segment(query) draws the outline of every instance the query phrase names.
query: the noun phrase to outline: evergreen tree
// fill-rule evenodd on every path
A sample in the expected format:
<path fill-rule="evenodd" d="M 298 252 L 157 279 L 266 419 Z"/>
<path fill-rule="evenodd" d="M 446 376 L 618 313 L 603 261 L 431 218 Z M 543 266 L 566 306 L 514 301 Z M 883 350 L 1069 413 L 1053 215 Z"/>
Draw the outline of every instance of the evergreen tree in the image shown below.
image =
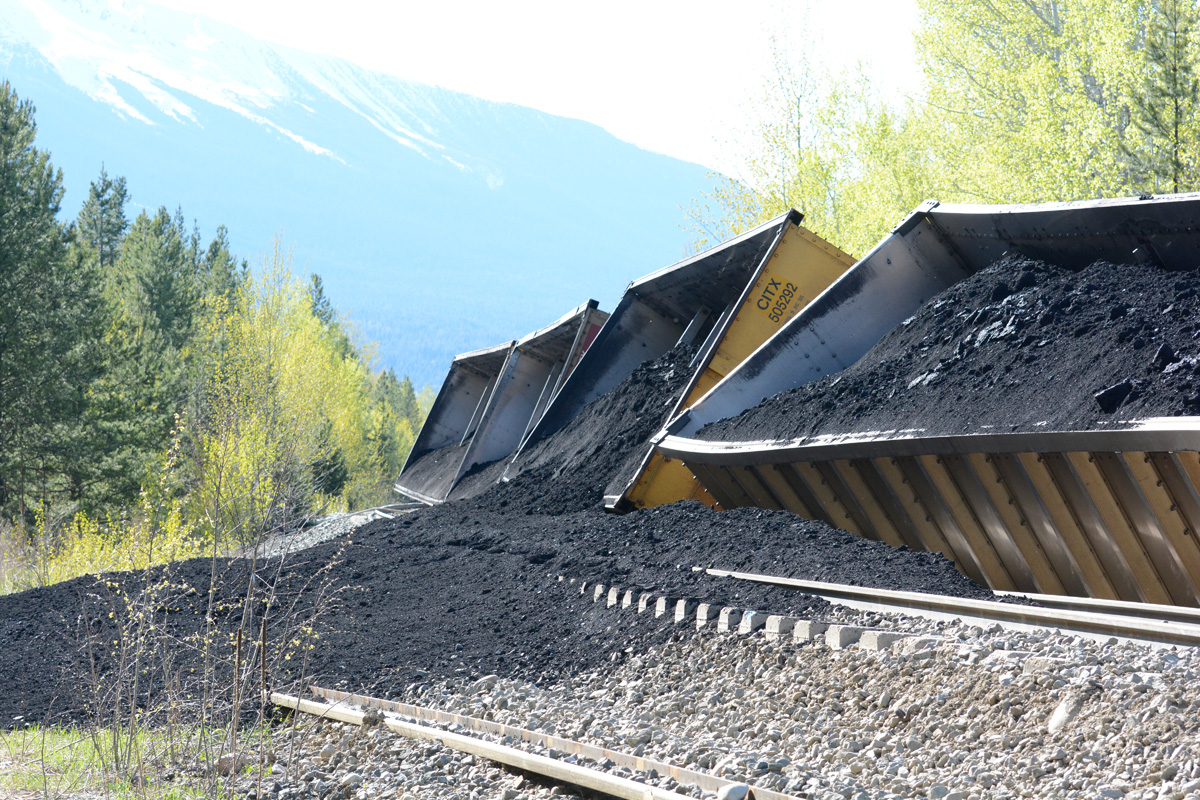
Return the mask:
<path fill-rule="evenodd" d="M 56 219 L 63 193 L 61 172 L 53 167 L 46 152 L 35 147 L 36 128 L 34 105 L 18 98 L 10 83 L 0 81 L 0 506 L 9 512 L 25 513 L 31 501 L 49 502 L 68 488 L 62 483 L 63 465 L 71 461 L 76 445 L 87 436 L 79 427 L 87 405 L 87 387 L 96 375 L 98 361 L 94 323 L 100 308 L 94 273 L 85 265 L 69 261 L 67 231 Z"/>
<path fill-rule="evenodd" d="M 165 448 L 176 414 L 185 409 L 189 391 L 189 366 L 187 351 L 200 309 L 203 279 L 198 235 L 186 229 L 181 212 L 171 216 L 164 207 L 153 214 L 143 212 L 135 219 L 121 245 L 120 254 L 113 268 L 104 271 L 106 307 L 105 317 L 105 377 L 92 388 L 93 418 L 96 441 L 105 447 L 95 462 L 110 502 L 120 502 L 134 498 L 149 468 Z"/>
<path fill-rule="evenodd" d="M 414 431 L 418 430 L 424 419 L 424 415 L 421 410 L 418 401 L 411 379 L 405 374 L 399 385 L 399 400 L 397 406 L 397 412 L 404 419 L 408 420 Z"/>
<path fill-rule="evenodd" d="M 162 344 L 175 349 L 181 348 L 189 337 L 201 297 L 201 283 L 196 254 L 197 245 L 185 228 L 180 214 L 172 218 L 164 208 L 160 208 L 153 217 L 144 211 L 137 217 L 123 243 L 121 255 L 113 272 L 107 279 L 110 299 L 123 310 L 128 321 L 137 329 L 161 338 Z"/>
<path fill-rule="evenodd" d="M 375 385 L 373 401 L 378 404 L 386 402 L 393 410 L 397 418 L 408 421 L 413 430 L 418 430 L 423 422 L 426 411 L 422 409 L 411 380 L 407 375 L 398 380 L 393 369 L 389 367 L 378 374 Z"/>
<path fill-rule="evenodd" d="M 332 304 L 324 293 L 322 280 L 319 274 L 313 273 L 310 278 L 310 282 L 308 290 L 313 314 L 319 320 L 327 326 L 335 322 L 336 318 Z"/>
<path fill-rule="evenodd" d="M 362 353 L 354 346 L 349 333 L 338 316 L 335 308 L 324 292 L 322 279 L 319 274 L 313 273 L 310 278 L 308 293 L 313 316 L 320 322 L 331 337 L 337 351 L 343 359 L 356 360 L 362 358 Z"/>
<path fill-rule="evenodd" d="M 164 449 L 175 418 L 192 401 L 204 376 L 191 351 L 204 297 L 223 297 L 235 290 L 241 277 L 229 248 L 226 229 L 222 227 L 207 248 L 201 246 L 202 238 L 195 224 L 189 233 L 180 209 L 172 216 L 162 207 L 153 215 L 141 213 L 124 239 L 116 265 L 104 271 L 107 302 L 100 328 L 105 332 L 105 376 L 91 387 L 90 423 L 96 452 L 87 460 L 92 472 L 88 507 L 127 503 L 137 496 L 148 469 L 154 465 Z"/>
<path fill-rule="evenodd" d="M 218 296 L 227 294 L 235 290 L 248 272 L 248 264 L 244 261 L 240 266 L 230 251 L 227 228 L 222 225 L 217 228 L 216 234 L 206 250 L 203 259 L 203 291 L 206 296 Z"/>
<path fill-rule="evenodd" d="M 1138 135 L 1127 136 L 1125 151 L 1129 158 L 1131 183 L 1141 190 L 1179 192 L 1196 186 L 1197 106 L 1200 84 L 1198 80 L 1194 37 L 1199 19 L 1193 0 L 1158 0 L 1152 8 L 1144 49 L 1147 67 L 1142 92 L 1131 95 L 1131 124 Z"/>
<path fill-rule="evenodd" d="M 121 242 L 128 229 L 128 223 L 124 209 L 128 200 L 125 177 L 110 178 L 102 165 L 99 178 L 90 184 L 89 195 L 78 217 L 77 233 L 90 252 L 94 253 L 101 270 L 111 269 L 119 259 Z"/>

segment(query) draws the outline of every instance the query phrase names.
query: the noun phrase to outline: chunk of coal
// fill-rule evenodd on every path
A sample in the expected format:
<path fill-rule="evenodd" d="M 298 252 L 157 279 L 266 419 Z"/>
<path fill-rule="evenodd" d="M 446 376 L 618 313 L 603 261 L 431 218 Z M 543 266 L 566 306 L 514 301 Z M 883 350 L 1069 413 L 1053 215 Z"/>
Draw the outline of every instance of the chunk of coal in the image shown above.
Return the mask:
<path fill-rule="evenodd" d="M 1157 350 L 1153 360 L 1154 364 L 1160 368 L 1164 368 L 1177 360 L 1177 356 L 1174 350 L 1168 345 L 1164 343 Z"/>
<path fill-rule="evenodd" d="M 1133 389 L 1133 383 L 1129 380 L 1125 380 L 1096 393 L 1094 396 L 1101 409 L 1106 413 L 1113 413 L 1129 396 Z"/>

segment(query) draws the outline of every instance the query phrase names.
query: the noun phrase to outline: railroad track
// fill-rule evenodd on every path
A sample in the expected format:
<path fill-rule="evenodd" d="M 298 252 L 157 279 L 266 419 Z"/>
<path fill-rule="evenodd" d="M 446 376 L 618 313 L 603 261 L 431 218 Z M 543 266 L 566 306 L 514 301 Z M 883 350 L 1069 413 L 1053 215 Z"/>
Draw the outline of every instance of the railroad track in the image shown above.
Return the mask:
<path fill-rule="evenodd" d="M 834 603 L 864 610 L 906 614 L 933 619 L 955 619 L 986 627 L 993 624 L 1023 628 L 1046 628 L 1090 636 L 1109 636 L 1160 645 L 1200 646 L 1200 609 L 1061 596 L 1005 593 L 1033 600 L 1042 605 L 1033 605 L 977 600 L 916 592 L 885 590 L 718 569 L 706 569 L 706 573 L 712 576 L 785 587 L 824 598 Z"/>
<path fill-rule="evenodd" d="M 1001 592 L 997 595 L 1027 599 L 1038 605 L 973 599 L 909 591 L 886 590 L 728 570 L 694 567 L 694 571 L 717 577 L 781 587 L 820 597 L 831 603 L 863 611 L 912 616 L 935 620 L 955 620 L 985 628 L 995 625 L 1016 630 L 1048 629 L 1093 638 L 1113 637 L 1156 646 L 1200 646 L 1200 609 L 1099 599 Z M 710 625 L 720 632 L 735 631 L 746 635 L 762 628 L 775 639 L 796 629 L 795 639 L 814 638 L 811 633 L 800 634 L 796 622 L 806 622 L 805 631 L 824 631 L 828 627 L 819 620 L 798 620 L 753 609 L 718 606 L 691 599 L 662 596 L 636 588 L 581 582 L 580 591 L 596 602 L 605 602 L 608 607 L 634 608 L 639 614 L 652 610 L 656 617 L 673 613 L 676 623 L 695 621 L 699 629 Z"/>
<path fill-rule="evenodd" d="M 690 796 L 577 763 L 490 741 L 483 736 L 503 737 L 567 756 L 576 756 L 594 762 L 605 762 L 650 776 L 669 776 L 678 785 L 698 787 L 701 791 L 717 793 L 719 798 L 766 800 L 800 800 L 791 795 L 726 779 L 707 773 L 615 750 L 492 721 L 420 706 L 318 687 L 310 689 L 320 699 L 306 699 L 279 692 L 271 693 L 270 699 L 275 705 L 318 717 L 362 726 L 378 723 L 392 731 L 408 738 L 437 742 L 446 747 L 550 778 L 555 781 L 627 800 L 690 800 Z M 461 733 L 434 726 L 439 724 L 457 726 L 470 733 Z"/>
<path fill-rule="evenodd" d="M 756 798 L 760 800 L 793 800 L 793 796 L 775 790 L 739 783 L 709 773 L 633 754 L 476 717 L 337 690 L 313 687 L 313 700 L 274 692 L 270 702 L 302 713 L 356 725 L 380 724 L 401 736 L 431 742 L 541 776 L 558 783 L 629 800 L 682 800 L 691 786 L 723 798 Z M 1049 629 L 1097 638 L 1109 636 L 1159 645 L 1200 646 L 1200 610 L 1075 598 L 1029 596 L 1044 605 L 1028 605 L 883 590 L 708 568 L 705 573 L 717 578 L 769 584 L 789 588 L 857 609 L 939 619 L 951 618 L 987 629 L 994 624 L 1017 629 Z M 624 612 L 674 616 L 676 622 L 743 633 L 772 630 L 762 612 L 739 609 L 704 608 L 702 603 L 659 596 L 633 589 L 580 581 L 581 596 Z M 859 644 L 870 649 L 888 649 L 893 641 L 911 640 L 922 649 L 956 641 L 910 633 L 875 638 L 878 647 Z M 643 776 L 617 775 L 590 765 L 600 763 Z M 673 780 L 658 787 L 644 781 L 667 776 Z M 808 622 L 807 629 L 820 631 L 824 626 Z M 799 631 L 793 638 L 785 627 L 783 634 L 800 643 Z M 755 619 L 749 627 L 739 625 L 740 620 Z M 790 620 L 799 629 L 802 620 Z M 781 637 L 778 624 L 774 638 Z"/>

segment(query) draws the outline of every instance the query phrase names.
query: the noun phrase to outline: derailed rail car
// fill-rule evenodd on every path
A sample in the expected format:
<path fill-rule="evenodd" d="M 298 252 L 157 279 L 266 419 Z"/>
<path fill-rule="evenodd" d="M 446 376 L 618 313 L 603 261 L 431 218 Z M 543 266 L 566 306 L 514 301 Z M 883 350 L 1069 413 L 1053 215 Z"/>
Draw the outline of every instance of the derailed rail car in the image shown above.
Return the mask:
<path fill-rule="evenodd" d="M 708 333 L 692 363 L 692 373 L 672 409 L 672 417 L 692 405 L 853 265 L 855 259 L 801 225 L 802 215 L 793 210 L 767 226 L 775 235 L 755 266 L 745 287 Z M 649 446 L 630 480 L 615 494 L 605 497 L 606 508 L 619 511 L 660 505 L 682 499 L 698 499 L 711 505 L 717 501 L 679 461 L 664 456 Z"/>
<path fill-rule="evenodd" d="M 693 373 L 675 407 L 679 408 L 720 379 L 851 265 L 854 259 L 801 226 L 803 215 L 794 209 L 727 242 L 630 283 L 624 295 L 590 349 L 528 437 L 527 444 L 552 435 L 572 420 L 586 405 L 612 389 L 645 361 L 657 358 L 679 345 L 699 345 L 690 367 Z M 665 465 L 648 450 L 631 484 L 622 493 L 608 499 L 610 507 L 633 505 L 626 495 L 635 493 L 637 506 L 690 497 L 712 502 L 702 486 L 677 465 Z M 520 468 L 521 451 L 511 461 L 512 468 Z"/>
<path fill-rule="evenodd" d="M 1172 270 L 1195 270 L 1200 263 L 1200 195 L 1020 206 L 922 205 L 863 259 L 656 438 L 660 455 L 681 460 L 724 507 L 752 505 L 785 509 L 894 544 L 942 552 L 980 583 L 997 588 L 1200 606 L 1200 444 L 1195 417 L 1148 420 L 1120 431 L 1068 431 L 929 438 L 898 430 L 812 440 L 707 442 L 694 435 L 705 425 L 737 415 L 769 397 L 846 368 L 933 295 L 1010 253 L 1077 268 L 1101 259 L 1118 264 L 1155 263 Z"/>
<path fill-rule="evenodd" d="M 609 315 L 598 309 L 596 301 L 591 299 L 555 322 L 518 340 L 456 356 L 393 489 L 428 505 L 444 502 L 461 479 L 474 465 L 505 457 L 517 449 L 591 345 Z"/>

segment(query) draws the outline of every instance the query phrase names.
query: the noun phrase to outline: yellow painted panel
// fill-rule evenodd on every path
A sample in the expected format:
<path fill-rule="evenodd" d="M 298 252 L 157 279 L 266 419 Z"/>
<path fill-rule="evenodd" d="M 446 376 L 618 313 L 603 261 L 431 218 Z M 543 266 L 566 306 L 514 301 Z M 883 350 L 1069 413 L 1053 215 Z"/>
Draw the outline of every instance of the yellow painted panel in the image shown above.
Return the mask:
<path fill-rule="evenodd" d="M 760 274 L 708 363 L 699 365 L 702 373 L 685 400 L 680 410 L 689 408 L 814 298 L 853 265 L 854 258 L 801 226 L 787 228 L 780 243 Z M 717 502 L 682 464 L 664 469 L 663 458 L 656 453 L 625 496 L 637 507 L 651 507 L 685 499 L 698 499 L 710 505 Z"/>
<path fill-rule="evenodd" d="M 687 499 L 695 499 L 714 507 L 716 500 L 684 464 L 676 459 L 667 458 L 655 452 L 630 494 L 631 498 L 638 507 L 652 507 Z"/>
<path fill-rule="evenodd" d="M 786 509 L 794 513 L 809 519 L 824 521 L 816 509 L 809 508 L 789 484 L 781 472 L 779 466 L 763 466 L 760 471 L 764 481 L 784 504 Z"/>
<path fill-rule="evenodd" d="M 1148 603 L 1174 604 L 1171 595 L 1157 573 L 1136 532 L 1132 529 L 1108 487 L 1100 471 L 1095 466 L 1089 453 L 1083 452 L 1075 452 L 1067 454 L 1100 515 L 1102 522 L 1117 545 L 1143 593 Z"/>
<path fill-rule="evenodd" d="M 709 363 L 704 366 L 722 377 L 738 365 L 798 312 L 846 271 L 855 262 L 852 257 L 801 226 L 787 228 L 777 249 L 762 271 L 733 320 Z M 685 400 L 684 408 L 689 407 L 706 393 L 697 385 Z"/>
<path fill-rule="evenodd" d="M 689 395 L 689 398 L 699 398 L 703 396 L 725 376 L 710 367 L 704 369 L 696 385 Z M 683 408 L 690 407 L 692 401 L 689 401 Z"/>
<path fill-rule="evenodd" d="M 988 587 L 994 590 L 1011 591 L 1018 589 L 986 532 L 980 524 L 961 494 L 952 476 L 946 469 L 941 458 L 934 456 L 922 456 L 917 458 L 924 464 L 926 472 L 967 543 L 988 580 Z"/>
<path fill-rule="evenodd" d="M 1041 458 L 1037 453 L 1020 453 L 1019 457 L 1056 530 L 1065 543 L 1080 571 L 1093 597 L 1108 599 L 1120 599 L 1090 540 L 1079 527 L 1067 504 Z"/>
<path fill-rule="evenodd" d="M 1158 521 L 1161 528 L 1184 568 L 1195 592 L 1200 582 L 1200 553 L 1195 546 L 1195 538 L 1185 533 L 1189 526 L 1177 507 L 1147 455 L 1141 452 L 1128 452 L 1123 454 L 1126 463 Z"/>
<path fill-rule="evenodd" d="M 874 538 L 867 535 L 858 525 L 850 512 L 823 477 L 815 462 L 799 462 L 794 465 L 798 473 L 803 479 L 817 499 L 833 517 L 833 524 L 862 538 Z"/>
<path fill-rule="evenodd" d="M 1194 452 L 1178 452 L 1176 454 L 1187 477 L 1193 486 L 1200 487 L 1200 453 Z M 1200 531 L 1192 530 L 1189 527 L 1190 532 L 1186 534 L 1193 542 L 1194 546 L 1200 547 Z"/>
<path fill-rule="evenodd" d="M 1200 453 L 1194 452 L 1178 452 L 1177 455 L 1184 469 L 1194 486 L 1200 487 Z"/>
<path fill-rule="evenodd" d="M 939 553 L 953 561 L 957 557 L 954 552 L 911 487 L 899 466 L 897 459 L 884 457 L 873 459 L 876 468 L 911 521 L 914 530 L 927 551 Z"/>
<path fill-rule="evenodd" d="M 968 458 L 980 478 L 980 482 L 990 499 L 993 506 L 1028 566 L 1040 592 L 1051 594 L 1066 594 L 1065 590 L 1044 550 L 1023 519 L 1017 503 L 1011 495 L 999 472 L 987 454 L 968 454 Z"/>
<path fill-rule="evenodd" d="M 886 514 L 878 504 L 869 488 L 858 471 L 850 461 L 841 460 L 832 462 L 835 468 L 855 497 L 864 514 L 881 540 L 893 546 L 900 546 L 905 544 L 903 540 Z"/>
<path fill-rule="evenodd" d="M 783 505 L 774 495 L 773 491 L 765 481 L 761 480 L 753 467 L 741 466 L 729 467 L 730 472 L 735 474 L 740 484 L 751 497 L 757 507 L 774 510 L 783 510 Z"/>

